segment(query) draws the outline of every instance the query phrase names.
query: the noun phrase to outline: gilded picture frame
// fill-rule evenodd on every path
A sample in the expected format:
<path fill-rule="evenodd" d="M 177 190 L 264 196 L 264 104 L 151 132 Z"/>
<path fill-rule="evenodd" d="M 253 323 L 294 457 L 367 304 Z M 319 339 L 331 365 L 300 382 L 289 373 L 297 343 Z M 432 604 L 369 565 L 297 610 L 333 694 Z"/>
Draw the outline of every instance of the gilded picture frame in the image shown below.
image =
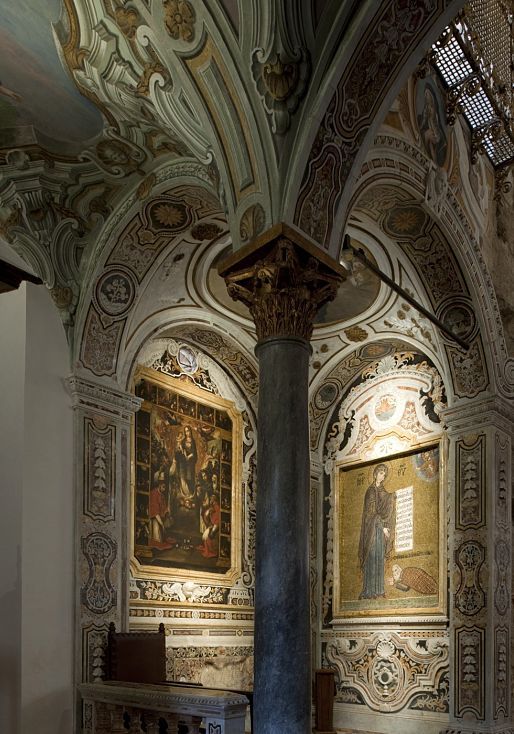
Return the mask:
<path fill-rule="evenodd" d="M 445 532 L 446 442 L 441 439 L 418 445 L 408 451 L 362 463 L 344 461 L 336 464 L 334 476 L 334 567 L 333 612 L 335 620 L 362 619 L 367 620 L 409 616 L 440 617 L 446 615 L 446 551 Z"/>
<path fill-rule="evenodd" d="M 148 368 L 139 368 L 135 376 L 135 393 L 144 400 L 133 422 L 131 514 L 131 567 L 134 578 L 187 580 L 210 585 L 230 586 L 241 573 L 241 552 L 242 514 L 241 510 L 242 418 L 232 402 L 199 388 L 183 379 L 172 377 Z"/>

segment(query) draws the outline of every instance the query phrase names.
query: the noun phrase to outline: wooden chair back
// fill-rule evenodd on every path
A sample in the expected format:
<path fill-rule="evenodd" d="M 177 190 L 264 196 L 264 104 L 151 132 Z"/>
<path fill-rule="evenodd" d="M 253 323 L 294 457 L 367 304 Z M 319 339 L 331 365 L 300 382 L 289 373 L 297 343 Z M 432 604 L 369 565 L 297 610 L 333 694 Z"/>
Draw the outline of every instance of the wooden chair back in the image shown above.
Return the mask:
<path fill-rule="evenodd" d="M 107 652 L 107 680 L 141 683 L 159 684 L 166 682 L 166 653 L 164 624 L 160 622 L 158 632 L 144 632 L 140 631 L 128 632 L 116 632 L 114 622 L 109 625 Z"/>

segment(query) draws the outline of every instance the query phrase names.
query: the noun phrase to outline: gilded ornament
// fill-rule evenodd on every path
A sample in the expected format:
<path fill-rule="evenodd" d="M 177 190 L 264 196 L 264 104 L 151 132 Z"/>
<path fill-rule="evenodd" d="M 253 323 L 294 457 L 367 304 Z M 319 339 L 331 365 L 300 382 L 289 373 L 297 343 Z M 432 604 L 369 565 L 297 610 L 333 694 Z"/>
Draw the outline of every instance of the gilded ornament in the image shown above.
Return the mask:
<path fill-rule="evenodd" d="M 116 22 L 123 35 L 130 39 L 134 37 L 138 26 L 140 22 L 140 17 L 136 10 L 118 7 L 115 11 L 115 16 Z"/>
<path fill-rule="evenodd" d="M 161 204 L 156 207 L 153 213 L 158 223 L 165 227 L 172 228 L 181 224 L 184 218 L 183 211 L 170 204 Z"/>
<path fill-rule="evenodd" d="M 117 140 L 108 139 L 104 139 L 97 144 L 96 151 L 98 158 L 101 163 L 109 173 L 116 174 L 128 175 L 136 170 L 140 170 L 137 162 L 129 145 Z"/>
<path fill-rule="evenodd" d="M 284 101 L 291 95 L 295 88 L 298 81 L 299 73 L 298 63 L 294 62 L 282 62 L 279 54 L 277 54 L 276 62 L 264 64 L 262 75 L 264 82 L 272 98 L 276 101 Z"/>
<path fill-rule="evenodd" d="M 211 240 L 215 239 L 223 232 L 222 228 L 216 224 L 207 222 L 203 222 L 194 226 L 191 231 L 191 234 L 193 238 L 200 241 Z"/>
<path fill-rule="evenodd" d="M 170 36 L 176 40 L 180 39 L 186 42 L 190 42 L 194 40 L 195 30 L 194 25 L 196 18 L 193 7 L 188 0 L 164 0 L 165 24 L 167 30 Z"/>
<path fill-rule="evenodd" d="M 279 236 L 273 241 L 271 249 L 265 250 L 263 258 L 238 271 L 220 271 L 226 281 L 228 293 L 235 300 L 239 300 L 248 307 L 255 323 L 258 339 L 277 336 L 294 336 L 307 340 L 311 337 L 315 315 L 321 306 L 333 299 L 344 276 L 336 267 L 329 267 L 323 262 L 285 236 Z"/>
<path fill-rule="evenodd" d="M 156 176 L 152 173 L 141 182 L 136 191 L 136 195 L 139 200 L 143 200 L 147 198 L 151 192 L 153 187 L 156 182 Z"/>
<path fill-rule="evenodd" d="M 344 332 L 346 336 L 350 342 L 360 342 L 366 340 L 367 336 L 368 336 L 367 331 L 359 326 L 354 326 L 345 330 Z"/>
<path fill-rule="evenodd" d="M 73 293 L 71 287 L 54 287 L 50 292 L 53 300 L 57 307 L 57 308 L 62 309 L 67 308 L 71 305 L 73 298 Z"/>
<path fill-rule="evenodd" d="M 167 75 L 166 68 L 157 62 L 146 64 L 143 71 L 136 88 L 137 93 L 145 96 L 149 95 L 150 78 L 155 74 L 159 74 L 163 76 Z"/>

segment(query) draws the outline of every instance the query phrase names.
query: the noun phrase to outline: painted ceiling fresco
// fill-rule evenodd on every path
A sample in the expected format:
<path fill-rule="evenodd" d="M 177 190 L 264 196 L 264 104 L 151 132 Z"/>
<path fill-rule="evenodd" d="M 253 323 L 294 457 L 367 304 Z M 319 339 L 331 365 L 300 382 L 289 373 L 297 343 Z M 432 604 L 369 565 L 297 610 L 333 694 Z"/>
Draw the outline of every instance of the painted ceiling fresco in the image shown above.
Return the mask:
<path fill-rule="evenodd" d="M 2 50 L 0 57 L 0 147 L 16 147 L 40 142 L 50 149 L 55 148 L 58 141 L 78 144 L 101 133 L 103 126 L 101 114 L 89 101 L 82 96 L 62 64 L 59 54 L 59 42 L 56 36 L 55 27 L 61 16 L 61 0 L 17 0 L 0 3 L 0 46 Z"/>

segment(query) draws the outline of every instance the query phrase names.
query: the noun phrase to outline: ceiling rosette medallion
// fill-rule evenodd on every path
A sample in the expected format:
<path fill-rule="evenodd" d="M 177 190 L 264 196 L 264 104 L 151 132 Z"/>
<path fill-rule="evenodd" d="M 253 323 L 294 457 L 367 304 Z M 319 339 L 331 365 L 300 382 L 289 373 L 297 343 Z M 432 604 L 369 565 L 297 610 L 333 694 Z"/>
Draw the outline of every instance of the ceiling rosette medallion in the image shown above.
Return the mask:
<path fill-rule="evenodd" d="M 303 26 L 299 4 L 286 2 L 288 0 L 272 0 L 269 16 L 274 19 L 267 29 L 268 36 L 252 54 L 252 71 L 257 88 L 267 113 L 271 116 L 273 133 L 284 135 L 290 127 L 292 117 L 306 91 L 311 72 L 310 55 L 303 36 Z"/>

